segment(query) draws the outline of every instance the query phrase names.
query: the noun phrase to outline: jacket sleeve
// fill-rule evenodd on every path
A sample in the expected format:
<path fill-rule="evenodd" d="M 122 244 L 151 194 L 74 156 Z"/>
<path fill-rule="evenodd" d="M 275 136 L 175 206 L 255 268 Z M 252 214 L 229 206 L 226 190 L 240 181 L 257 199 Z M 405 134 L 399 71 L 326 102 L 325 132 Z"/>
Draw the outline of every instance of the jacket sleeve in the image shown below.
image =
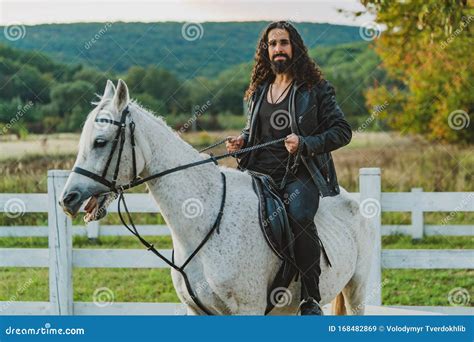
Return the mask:
<path fill-rule="evenodd" d="M 244 141 L 243 149 L 245 147 L 246 147 L 248 142 L 250 133 L 251 117 L 252 114 L 250 109 L 252 108 L 252 102 L 254 99 L 254 97 L 252 97 L 252 99 L 248 102 L 246 107 L 247 109 L 247 120 L 245 128 L 242 130 L 240 135 L 243 137 Z"/>
<path fill-rule="evenodd" d="M 313 156 L 317 154 L 327 153 L 346 145 L 351 141 L 352 135 L 351 127 L 344 117 L 344 114 L 337 103 L 336 100 L 334 87 L 327 80 L 321 90 L 321 94 L 319 97 L 320 104 L 318 114 L 318 122 L 325 127 L 325 131 L 319 134 L 309 136 L 299 137 L 303 142 L 303 154 L 307 156 Z"/>
<path fill-rule="evenodd" d="M 240 135 L 242 136 L 244 140 L 244 144 L 243 147 L 247 147 L 246 146 L 248 142 L 250 131 L 250 115 L 248 115 L 247 119 L 247 123 L 245 127 L 242 131 Z"/>

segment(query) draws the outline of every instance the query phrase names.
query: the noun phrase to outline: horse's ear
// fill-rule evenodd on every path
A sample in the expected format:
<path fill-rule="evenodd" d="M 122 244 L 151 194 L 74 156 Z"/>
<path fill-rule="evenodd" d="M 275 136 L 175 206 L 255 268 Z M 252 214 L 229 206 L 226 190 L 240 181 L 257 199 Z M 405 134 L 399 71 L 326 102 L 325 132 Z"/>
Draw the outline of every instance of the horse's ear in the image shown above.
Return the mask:
<path fill-rule="evenodd" d="M 114 98 L 114 104 L 118 112 L 122 112 L 124 108 L 128 105 L 130 99 L 129 97 L 129 93 L 128 88 L 124 81 L 120 79 L 119 79 L 117 87 Z"/>
<path fill-rule="evenodd" d="M 113 98 L 114 95 L 116 90 L 114 85 L 112 81 L 108 80 L 107 81 L 106 86 L 103 94 L 102 99 L 109 99 Z"/>

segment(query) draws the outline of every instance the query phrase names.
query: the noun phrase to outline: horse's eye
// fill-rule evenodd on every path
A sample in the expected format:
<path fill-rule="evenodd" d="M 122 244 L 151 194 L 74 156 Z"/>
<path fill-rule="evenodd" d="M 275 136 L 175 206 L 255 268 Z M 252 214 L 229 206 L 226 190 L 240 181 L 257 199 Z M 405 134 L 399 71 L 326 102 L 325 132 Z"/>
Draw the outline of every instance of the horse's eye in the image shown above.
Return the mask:
<path fill-rule="evenodd" d="M 93 147 L 95 148 L 99 148 L 104 147 L 107 143 L 107 141 L 103 139 L 96 139 L 94 142 Z"/>

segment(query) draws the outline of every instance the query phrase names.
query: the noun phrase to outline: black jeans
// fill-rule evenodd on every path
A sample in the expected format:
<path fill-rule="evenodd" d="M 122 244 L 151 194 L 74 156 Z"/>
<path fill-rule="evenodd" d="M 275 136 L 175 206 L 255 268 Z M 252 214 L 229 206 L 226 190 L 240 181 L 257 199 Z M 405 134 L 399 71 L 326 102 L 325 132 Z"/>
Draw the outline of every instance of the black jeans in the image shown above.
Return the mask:
<path fill-rule="evenodd" d="M 306 299 L 312 296 L 318 303 L 321 299 L 319 291 L 319 277 L 321 273 L 320 264 L 321 251 L 322 247 L 318 236 L 314 218 L 319 206 L 319 193 L 318 189 L 304 165 L 300 165 L 295 179 L 286 184 L 284 188 L 280 191 L 280 195 L 285 205 L 288 215 L 289 222 L 293 232 L 295 240 L 294 246 L 296 262 L 302 273 L 300 274 L 302 283 L 301 294 L 301 299 Z"/>

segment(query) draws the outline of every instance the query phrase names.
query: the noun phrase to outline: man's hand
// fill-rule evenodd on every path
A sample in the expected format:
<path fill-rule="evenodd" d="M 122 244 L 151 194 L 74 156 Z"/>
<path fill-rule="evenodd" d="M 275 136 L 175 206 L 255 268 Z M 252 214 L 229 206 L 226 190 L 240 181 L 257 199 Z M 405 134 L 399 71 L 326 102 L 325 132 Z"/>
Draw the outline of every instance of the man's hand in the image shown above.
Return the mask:
<path fill-rule="evenodd" d="M 227 136 L 226 147 L 227 151 L 230 153 L 235 152 L 241 149 L 244 144 L 244 140 L 242 136 L 229 136 L 228 138 Z"/>
<path fill-rule="evenodd" d="M 299 136 L 293 133 L 289 135 L 288 135 L 285 140 L 285 146 L 289 153 L 292 154 L 296 152 L 298 148 L 299 144 Z"/>

